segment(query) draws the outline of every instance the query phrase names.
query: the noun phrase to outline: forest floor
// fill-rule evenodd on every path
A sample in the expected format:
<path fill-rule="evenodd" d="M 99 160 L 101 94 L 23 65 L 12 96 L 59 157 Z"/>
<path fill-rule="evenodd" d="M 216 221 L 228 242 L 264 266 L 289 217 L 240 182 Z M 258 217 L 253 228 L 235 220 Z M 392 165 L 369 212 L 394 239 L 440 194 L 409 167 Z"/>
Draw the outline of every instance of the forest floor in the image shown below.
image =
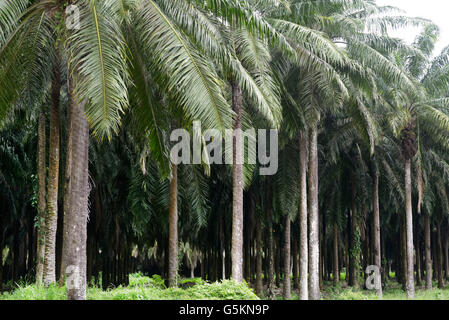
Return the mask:
<path fill-rule="evenodd" d="M 375 291 L 360 289 L 356 290 L 347 286 L 346 282 L 340 282 L 337 286 L 333 286 L 331 282 L 324 284 L 322 292 L 322 300 L 405 300 L 407 299 L 405 292 L 400 284 L 392 279 L 383 289 L 383 295 L 382 299 L 379 299 Z M 415 288 L 415 300 L 449 300 L 449 286 L 447 286 L 443 289 L 438 289 L 437 281 L 433 285 L 434 290 L 425 290 L 425 287 L 420 286 Z M 299 295 L 299 290 L 292 290 L 291 300 L 297 300 Z M 281 289 L 279 290 L 279 294 L 276 298 L 283 301 Z"/>
<path fill-rule="evenodd" d="M 139 274 L 132 274 L 130 277 L 129 286 L 113 288 L 105 291 L 97 287 L 87 288 L 87 300 L 255 300 L 259 299 L 254 293 L 254 291 L 245 284 L 237 284 L 229 280 L 213 283 L 207 283 L 199 278 L 191 279 L 182 279 L 179 283 L 179 288 L 166 288 L 163 279 L 157 275 L 150 277 Z M 52 286 L 48 288 L 39 288 L 33 284 L 20 283 L 16 285 L 14 290 L 0 294 L 0 300 L 66 300 L 66 291 L 65 287 Z M 378 300 L 376 293 L 372 291 L 362 290 L 355 290 L 349 288 L 343 280 L 335 287 L 330 283 L 324 283 L 322 294 L 322 300 Z M 449 287 L 427 291 L 420 287 L 416 289 L 416 300 L 449 300 Z M 400 285 L 392 279 L 384 289 L 383 300 L 405 300 L 406 296 Z M 282 289 L 278 287 L 275 291 L 277 300 L 282 300 Z M 292 290 L 291 300 L 298 300 L 298 290 Z"/>
<path fill-rule="evenodd" d="M 259 299 L 254 293 L 252 289 L 245 284 L 237 284 L 233 281 L 225 280 L 221 282 L 208 283 L 199 278 L 191 279 L 180 279 L 178 288 L 166 288 L 164 281 L 160 276 L 156 275 L 150 277 L 139 274 L 130 274 L 129 285 L 125 287 L 121 286 L 104 291 L 99 287 L 89 287 L 87 290 L 87 299 L 90 300 L 255 300 Z M 66 288 L 55 285 L 47 288 L 38 287 L 34 284 L 21 283 L 16 285 L 16 289 L 11 291 L 0 294 L 0 300 L 66 300 Z"/>

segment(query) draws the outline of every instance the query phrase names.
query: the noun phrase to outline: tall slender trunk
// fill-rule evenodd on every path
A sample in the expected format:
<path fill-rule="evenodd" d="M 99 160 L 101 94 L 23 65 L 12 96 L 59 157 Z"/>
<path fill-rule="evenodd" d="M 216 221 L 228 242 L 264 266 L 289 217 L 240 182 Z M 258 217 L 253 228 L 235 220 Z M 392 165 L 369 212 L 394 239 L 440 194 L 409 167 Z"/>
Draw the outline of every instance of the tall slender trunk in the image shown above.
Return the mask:
<path fill-rule="evenodd" d="M 438 272 L 438 288 L 440 289 L 444 288 L 443 267 L 443 261 L 442 257 L 443 257 L 442 243 L 441 232 L 441 228 L 440 224 L 437 224 L 437 234 L 436 253 L 436 257 Z"/>
<path fill-rule="evenodd" d="M 280 288 L 281 284 L 281 280 L 280 282 L 281 276 L 281 250 L 280 246 L 281 240 L 279 234 L 275 237 L 274 245 L 275 243 L 275 274 L 276 272 L 275 283 L 277 288 Z"/>
<path fill-rule="evenodd" d="M 416 283 L 417 287 L 421 287 L 422 283 L 421 273 L 422 268 L 421 263 L 421 249 L 420 240 L 418 234 L 419 233 L 415 233 L 415 239 L 416 261 L 417 265 L 416 272 Z M 415 225 L 418 226 L 418 223 Z"/>
<path fill-rule="evenodd" d="M 290 239 L 291 227 L 290 216 L 286 213 L 285 220 L 284 243 L 284 274 L 283 291 L 283 295 L 284 299 L 290 299 L 291 295 L 291 291 L 290 270 L 291 254 Z"/>
<path fill-rule="evenodd" d="M 439 271 L 438 262 L 438 258 L 437 253 L 438 247 L 437 234 L 436 230 L 432 230 L 431 235 L 432 233 L 432 253 L 433 271 L 434 271 L 432 280 L 434 281 L 438 281 Z"/>
<path fill-rule="evenodd" d="M 299 222 L 300 226 L 299 253 L 299 300 L 308 300 L 309 296 L 308 291 L 308 229 L 307 184 L 308 156 L 308 142 L 307 135 L 301 131 L 299 140 L 300 154 L 300 170 L 299 174 L 300 184 L 300 203 Z"/>
<path fill-rule="evenodd" d="M 446 230 L 444 240 L 444 249 L 445 267 L 445 276 L 446 280 L 449 280 L 449 239 L 448 228 L 446 225 Z"/>
<path fill-rule="evenodd" d="M 378 276 L 380 277 L 382 272 L 381 253 L 381 241 L 380 224 L 379 201 L 379 178 L 377 168 L 373 169 L 374 174 L 373 181 L 374 179 L 373 188 L 373 230 L 374 252 L 374 264 L 377 266 L 380 273 Z M 383 294 L 382 291 L 382 286 L 377 287 L 377 293 L 380 299 Z"/>
<path fill-rule="evenodd" d="M 267 251 L 268 251 L 267 258 L 267 295 L 269 299 L 273 299 L 275 294 L 274 290 L 275 284 L 275 279 L 274 260 L 275 256 L 274 247 L 272 213 L 271 201 L 272 199 L 271 194 L 271 190 L 270 186 L 269 181 L 267 181 L 265 199 L 266 209 L 268 238 Z"/>
<path fill-rule="evenodd" d="M 424 214 L 425 242 L 425 251 L 426 273 L 426 290 L 432 290 L 432 269 L 431 248 L 431 236 L 430 217 L 429 215 L 426 211 Z"/>
<path fill-rule="evenodd" d="M 47 196 L 47 209 L 45 223 L 45 246 L 44 261 L 43 280 L 45 287 L 50 284 L 56 282 L 56 236 L 57 228 L 58 206 L 59 174 L 60 148 L 60 101 L 61 79 L 60 75 L 59 64 L 57 64 L 54 69 L 53 73 L 51 93 L 50 124 L 50 145 L 49 174 Z"/>
<path fill-rule="evenodd" d="M 253 196 L 250 194 L 248 200 L 247 222 L 243 224 L 246 225 L 246 233 L 245 231 L 246 236 L 244 246 L 245 244 L 245 279 L 248 284 L 252 282 L 251 265 L 251 257 L 252 259 L 251 250 L 251 245 L 253 241 L 254 225 L 254 216 L 255 212 L 253 202 L 251 198 Z"/>
<path fill-rule="evenodd" d="M 233 190 L 232 213 L 232 251 L 231 255 L 232 259 L 232 279 L 240 284 L 243 280 L 243 164 L 243 145 L 241 127 L 242 129 L 242 90 L 235 85 L 232 86 L 232 101 L 233 109 L 236 115 L 234 126 L 233 161 L 232 173 L 233 177 Z"/>
<path fill-rule="evenodd" d="M 4 269 L 3 265 L 3 261 L 0 261 L 0 294 L 2 293 L 3 287 L 3 269 Z M 4 246 L 3 240 L 0 236 L 0 252 L 3 252 Z M 1 219 L 0 221 L 1 223 Z"/>
<path fill-rule="evenodd" d="M 327 271 L 328 256 L 327 247 L 326 226 L 326 219 L 325 215 L 321 215 L 321 224 L 322 224 L 321 228 L 322 232 L 320 236 L 322 243 L 322 250 L 320 266 L 322 266 L 322 270 L 320 273 L 320 288 L 324 287 L 323 286 L 323 281 L 328 281 L 327 276 Z"/>
<path fill-rule="evenodd" d="M 403 290 L 406 291 L 407 289 L 407 258 L 406 237 L 406 228 L 405 217 L 400 218 L 400 248 L 401 266 L 400 277 Z"/>
<path fill-rule="evenodd" d="M 338 248 L 339 248 L 338 243 L 338 224 L 334 221 L 333 228 L 333 281 L 334 285 L 337 285 L 340 280 L 339 267 L 339 260 L 338 253 L 339 255 Z"/>
<path fill-rule="evenodd" d="M 222 213 L 219 218 L 219 252 L 221 271 L 221 279 L 226 279 L 226 269 L 224 253 L 225 249 L 225 245 L 224 224 L 224 216 Z"/>
<path fill-rule="evenodd" d="M 45 230 L 46 202 L 46 119 L 44 111 L 41 111 L 38 122 L 38 194 L 38 219 L 37 242 L 36 280 L 38 286 L 42 283 L 43 279 L 44 260 L 45 252 Z"/>
<path fill-rule="evenodd" d="M 310 139 L 309 152 L 309 185 L 308 183 L 309 191 L 308 197 L 309 221 L 309 298 L 312 300 L 319 300 L 320 296 L 319 275 L 320 271 L 319 224 L 318 199 L 318 122 L 316 121 L 311 127 L 309 139 Z"/>
<path fill-rule="evenodd" d="M 177 166 L 172 163 L 172 177 L 170 183 L 170 197 L 169 220 L 169 255 L 168 278 L 168 287 L 177 287 L 178 261 L 178 223 L 177 192 L 178 194 L 177 185 Z"/>
<path fill-rule="evenodd" d="M 360 240 L 358 236 L 359 235 L 358 230 L 358 217 L 357 208 L 356 193 L 355 176 L 353 173 L 351 178 L 352 184 L 352 207 L 350 216 L 351 228 L 351 239 L 350 244 L 351 244 L 349 261 L 350 265 L 349 285 L 355 288 L 359 287 L 358 286 L 358 269 L 359 265 L 358 261 L 359 253 L 358 249 Z"/>
<path fill-rule="evenodd" d="M 87 220 L 89 212 L 88 203 L 89 192 L 88 169 L 89 126 L 84 112 L 86 101 L 79 103 L 73 100 L 70 105 L 73 107 L 72 134 L 72 164 L 70 178 L 70 196 L 69 201 L 70 205 L 64 217 L 64 235 L 65 243 L 63 247 L 65 277 L 67 278 L 67 300 L 86 300 L 86 258 Z"/>
<path fill-rule="evenodd" d="M 413 228 L 412 205 L 411 182 L 411 160 L 406 158 L 405 163 L 405 181 L 406 203 L 406 234 L 407 268 L 407 296 L 410 300 L 415 297 L 414 270 L 414 260 L 413 237 Z"/>
<path fill-rule="evenodd" d="M 293 288 L 295 289 L 299 289 L 299 282 L 298 273 L 299 269 L 298 258 L 298 246 L 297 242 L 295 238 L 295 234 L 294 232 L 292 236 L 293 238 L 291 242 L 292 248 L 293 268 Z"/>
<path fill-rule="evenodd" d="M 62 251 L 64 254 L 64 247 L 67 241 L 65 237 L 67 233 L 64 232 L 64 222 L 66 214 L 70 211 L 70 199 L 71 195 L 70 184 L 71 173 L 72 165 L 71 167 L 72 155 L 72 146 L 73 126 L 72 128 L 74 106 L 73 105 L 74 102 L 73 97 L 73 84 L 68 77 L 67 81 L 68 85 L 68 97 L 69 101 L 68 112 L 68 120 L 67 127 L 68 135 L 67 139 L 66 156 L 65 173 L 64 184 L 63 213 L 63 233 Z M 60 275 L 59 278 L 59 285 L 62 286 L 65 280 L 65 263 L 64 259 L 66 255 L 62 254 Z"/>
<path fill-rule="evenodd" d="M 263 283 L 262 274 L 263 276 L 262 263 L 263 248 L 262 241 L 262 228 L 260 219 L 257 219 L 256 222 L 256 288 L 255 286 L 256 294 L 260 297 L 262 297 L 263 293 Z"/>

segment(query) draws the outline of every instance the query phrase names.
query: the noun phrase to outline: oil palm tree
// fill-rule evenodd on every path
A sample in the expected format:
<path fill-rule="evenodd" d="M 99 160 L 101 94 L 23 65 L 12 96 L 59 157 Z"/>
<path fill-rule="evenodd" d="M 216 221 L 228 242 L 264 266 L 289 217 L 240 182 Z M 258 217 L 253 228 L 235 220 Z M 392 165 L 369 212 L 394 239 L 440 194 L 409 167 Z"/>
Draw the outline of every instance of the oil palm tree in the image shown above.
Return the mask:
<path fill-rule="evenodd" d="M 421 89 L 415 94 L 402 94 L 402 102 L 393 113 L 390 122 L 394 132 L 400 139 L 403 158 L 405 162 L 406 217 L 407 245 L 407 297 L 414 298 L 413 226 L 412 205 L 411 162 L 417 155 L 417 164 L 420 169 L 420 163 L 421 153 L 419 143 L 421 136 L 426 135 L 432 136 L 445 149 L 446 134 L 448 119 L 445 98 L 447 94 L 447 75 L 445 68 L 441 66 L 441 62 L 448 58 L 446 49 L 438 56 L 432 60 L 431 55 L 439 32 L 436 26 L 431 25 L 426 27 L 413 44 L 421 54 L 417 55 L 412 55 L 404 53 L 400 56 L 399 64 L 418 81 Z M 419 202 L 422 198 L 422 177 L 418 182 Z M 431 134 L 438 130 L 437 136 Z M 417 207 L 420 208 L 420 202 Z"/>

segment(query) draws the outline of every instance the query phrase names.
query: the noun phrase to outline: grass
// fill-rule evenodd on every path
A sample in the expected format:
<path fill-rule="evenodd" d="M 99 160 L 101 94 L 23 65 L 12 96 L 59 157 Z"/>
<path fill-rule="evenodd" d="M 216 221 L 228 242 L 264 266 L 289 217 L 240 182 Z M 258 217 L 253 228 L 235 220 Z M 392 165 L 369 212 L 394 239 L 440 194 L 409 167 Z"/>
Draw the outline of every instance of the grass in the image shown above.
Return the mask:
<path fill-rule="evenodd" d="M 361 290 L 354 290 L 353 288 L 347 287 L 343 288 L 341 284 L 335 287 L 327 286 L 323 293 L 323 300 L 380 300 L 375 291 Z M 423 288 L 416 288 L 415 293 L 415 300 L 449 300 L 449 288 L 441 289 L 436 288 L 436 282 L 435 284 L 435 289 L 428 291 Z M 396 282 L 389 282 L 387 286 L 383 290 L 383 295 L 382 300 L 407 300 L 406 293 L 402 290 L 401 285 Z"/>
<path fill-rule="evenodd" d="M 138 274 L 131 274 L 129 286 L 125 287 L 119 287 L 105 291 L 97 287 L 87 288 L 87 300 L 258 300 L 252 289 L 245 284 L 238 284 L 232 281 L 226 280 L 221 282 L 209 283 L 199 279 L 183 279 L 179 281 L 181 286 L 187 282 L 191 285 L 186 288 L 166 288 L 162 279 L 158 276 L 149 277 Z M 38 288 L 35 284 L 27 285 L 21 284 L 13 292 L 0 295 L 0 300 L 66 300 L 66 287 L 51 286 L 48 288 Z"/>
<path fill-rule="evenodd" d="M 129 286 L 125 287 L 121 286 L 104 291 L 97 287 L 87 288 L 87 300 L 94 300 L 258 300 L 252 289 L 246 284 L 238 284 L 227 279 L 221 282 L 209 283 L 199 278 L 179 280 L 179 288 L 166 288 L 163 279 L 157 275 L 150 277 L 138 273 L 130 275 Z M 0 300 L 66 300 L 66 287 L 51 286 L 47 288 L 39 288 L 33 284 L 27 284 L 23 281 L 16 285 L 16 289 L 10 293 L 4 293 L 0 295 Z M 375 300 L 379 299 L 374 291 L 356 290 L 346 286 L 343 280 L 335 288 L 330 281 L 325 283 L 322 295 L 322 300 Z M 435 289 L 428 291 L 417 287 L 415 300 L 449 300 L 449 289 Z M 383 300 L 405 300 L 407 296 L 396 281 L 390 281 L 384 291 Z M 281 288 L 276 288 L 276 299 L 282 300 L 282 292 Z M 292 290 L 291 300 L 298 300 L 298 294 L 297 290 Z"/>

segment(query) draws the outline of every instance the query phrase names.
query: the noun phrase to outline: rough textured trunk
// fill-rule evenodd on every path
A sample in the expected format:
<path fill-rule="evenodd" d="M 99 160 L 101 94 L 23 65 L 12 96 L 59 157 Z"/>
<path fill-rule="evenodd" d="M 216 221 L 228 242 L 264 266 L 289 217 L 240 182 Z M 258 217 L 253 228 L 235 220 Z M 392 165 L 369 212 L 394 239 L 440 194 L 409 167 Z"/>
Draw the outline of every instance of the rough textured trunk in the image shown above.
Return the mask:
<path fill-rule="evenodd" d="M 308 196 L 309 222 L 309 298 L 312 300 L 320 300 L 320 289 L 319 282 L 320 264 L 319 231 L 318 193 L 318 124 L 316 121 L 312 126 L 310 131 L 309 158 L 309 178 L 308 182 L 309 192 Z"/>
<path fill-rule="evenodd" d="M 232 221 L 232 279 L 240 284 L 243 280 L 243 164 L 243 145 L 241 127 L 242 129 L 242 94 L 241 89 L 234 85 L 232 88 L 232 101 L 233 109 L 236 114 L 236 118 L 234 124 L 234 132 L 235 134 L 233 146 L 233 165 L 232 169 L 233 181 Z"/>
<path fill-rule="evenodd" d="M 78 103 L 72 101 L 73 110 L 72 131 L 72 164 L 70 182 L 70 206 L 64 217 L 64 236 L 65 242 L 63 255 L 65 275 L 67 279 L 67 300 L 86 300 L 86 258 L 87 222 L 89 212 L 88 203 L 89 192 L 88 169 L 89 127 L 84 111 L 86 102 Z"/>
<path fill-rule="evenodd" d="M 177 287 L 178 262 L 178 215 L 177 192 L 178 194 L 177 185 L 177 166 L 174 164 L 172 164 L 172 177 L 170 183 L 170 197 L 169 220 L 169 255 L 168 278 L 168 287 Z"/>
<path fill-rule="evenodd" d="M 339 260 L 338 253 L 339 255 L 338 247 L 339 249 L 338 242 L 338 226 L 336 222 L 334 222 L 333 227 L 333 281 L 334 285 L 337 285 L 340 280 L 339 267 Z"/>
<path fill-rule="evenodd" d="M 59 65 L 57 65 L 53 72 L 51 95 L 50 122 L 49 176 L 48 180 L 47 201 L 47 209 L 45 221 L 45 246 L 44 261 L 43 280 L 45 287 L 50 284 L 56 282 L 56 237 L 57 229 L 58 207 L 59 173 L 60 149 L 60 98 L 61 80 L 60 76 Z"/>
<path fill-rule="evenodd" d="M 285 217 L 284 243 L 284 274 L 283 291 L 283 295 L 284 299 L 290 299 L 291 295 L 290 267 L 291 257 L 290 239 L 291 227 L 290 216 L 287 214 Z"/>
<path fill-rule="evenodd" d="M 413 228 L 412 205 L 411 182 L 411 163 L 410 159 L 405 159 L 405 182 L 406 204 L 406 244 L 407 266 L 407 296 L 410 300 L 415 297 L 414 278 L 414 260 L 413 237 Z"/>
<path fill-rule="evenodd" d="M 262 240 L 262 228 L 260 219 L 257 219 L 256 224 L 256 284 L 255 288 L 256 294 L 260 297 L 262 297 L 263 293 L 263 282 L 262 275 L 263 277 L 262 262 L 263 249 Z"/>
<path fill-rule="evenodd" d="M 308 300 L 309 295 L 308 292 L 308 229 L 307 184 L 308 156 L 308 140 L 305 133 L 300 133 L 299 143 L 300 151 L 300 170 L 299 174 L 300 184 L 300 201 L 299 222 L 300 226 L 299 253 L 299 300 Z"/>
<path fill-rule="evenodd" d="M 72 126 L 74 105 L 73 107 L 74 102 L 73 97 L 73 85 L 69 78 L 68 81 L 68 97 L 69 101 L 68 112 L 68 120 L 67 129 L 68 133 L 67 142 L 66 153 L 65 176 L 64 181 L 63 216 L 63 229 L 64 227 L 64 220 L 67 213 L 70 209 L 70 197 L 71 193 L 70 186 L 71 169 L 72 153 L 72 142 L 73 130 Z M 61 264 L 61 270 L 59 278 L 59 285 L 62 286 L 65 280 L 65 263 L 64 259 L 65 255 L 63 253 Z M 64 252 L 64 247 L 67 240 L 65 237 L 67 233 L 63 232 L 62 252 Z"/>
<path fill-rule="evenodd" d="M 378 268 L 380 272 L 382 271 L 381 254 L 381 241 L 380 224 L 379 201 L 379 178 L 377 168 L 374 169 L 373 186 L 373 238 L 374 246 L 373 244 L 374 254 L 374 263 Z M 377 287 L 377 293 L 380 298 L 382 297 L 382 286 Z"/>
<path fill-rule="evenodd" d="M 36 282 L 39 286 L 43 280 L 44 258 L 45 252 L 45 226 L 46 204 L 46 120 L 45 113 L 42 111 L 39 116 L 38 125 L 38 197 L 38 219 L 37 242 L 37 250 L 36 273 Z"/>

